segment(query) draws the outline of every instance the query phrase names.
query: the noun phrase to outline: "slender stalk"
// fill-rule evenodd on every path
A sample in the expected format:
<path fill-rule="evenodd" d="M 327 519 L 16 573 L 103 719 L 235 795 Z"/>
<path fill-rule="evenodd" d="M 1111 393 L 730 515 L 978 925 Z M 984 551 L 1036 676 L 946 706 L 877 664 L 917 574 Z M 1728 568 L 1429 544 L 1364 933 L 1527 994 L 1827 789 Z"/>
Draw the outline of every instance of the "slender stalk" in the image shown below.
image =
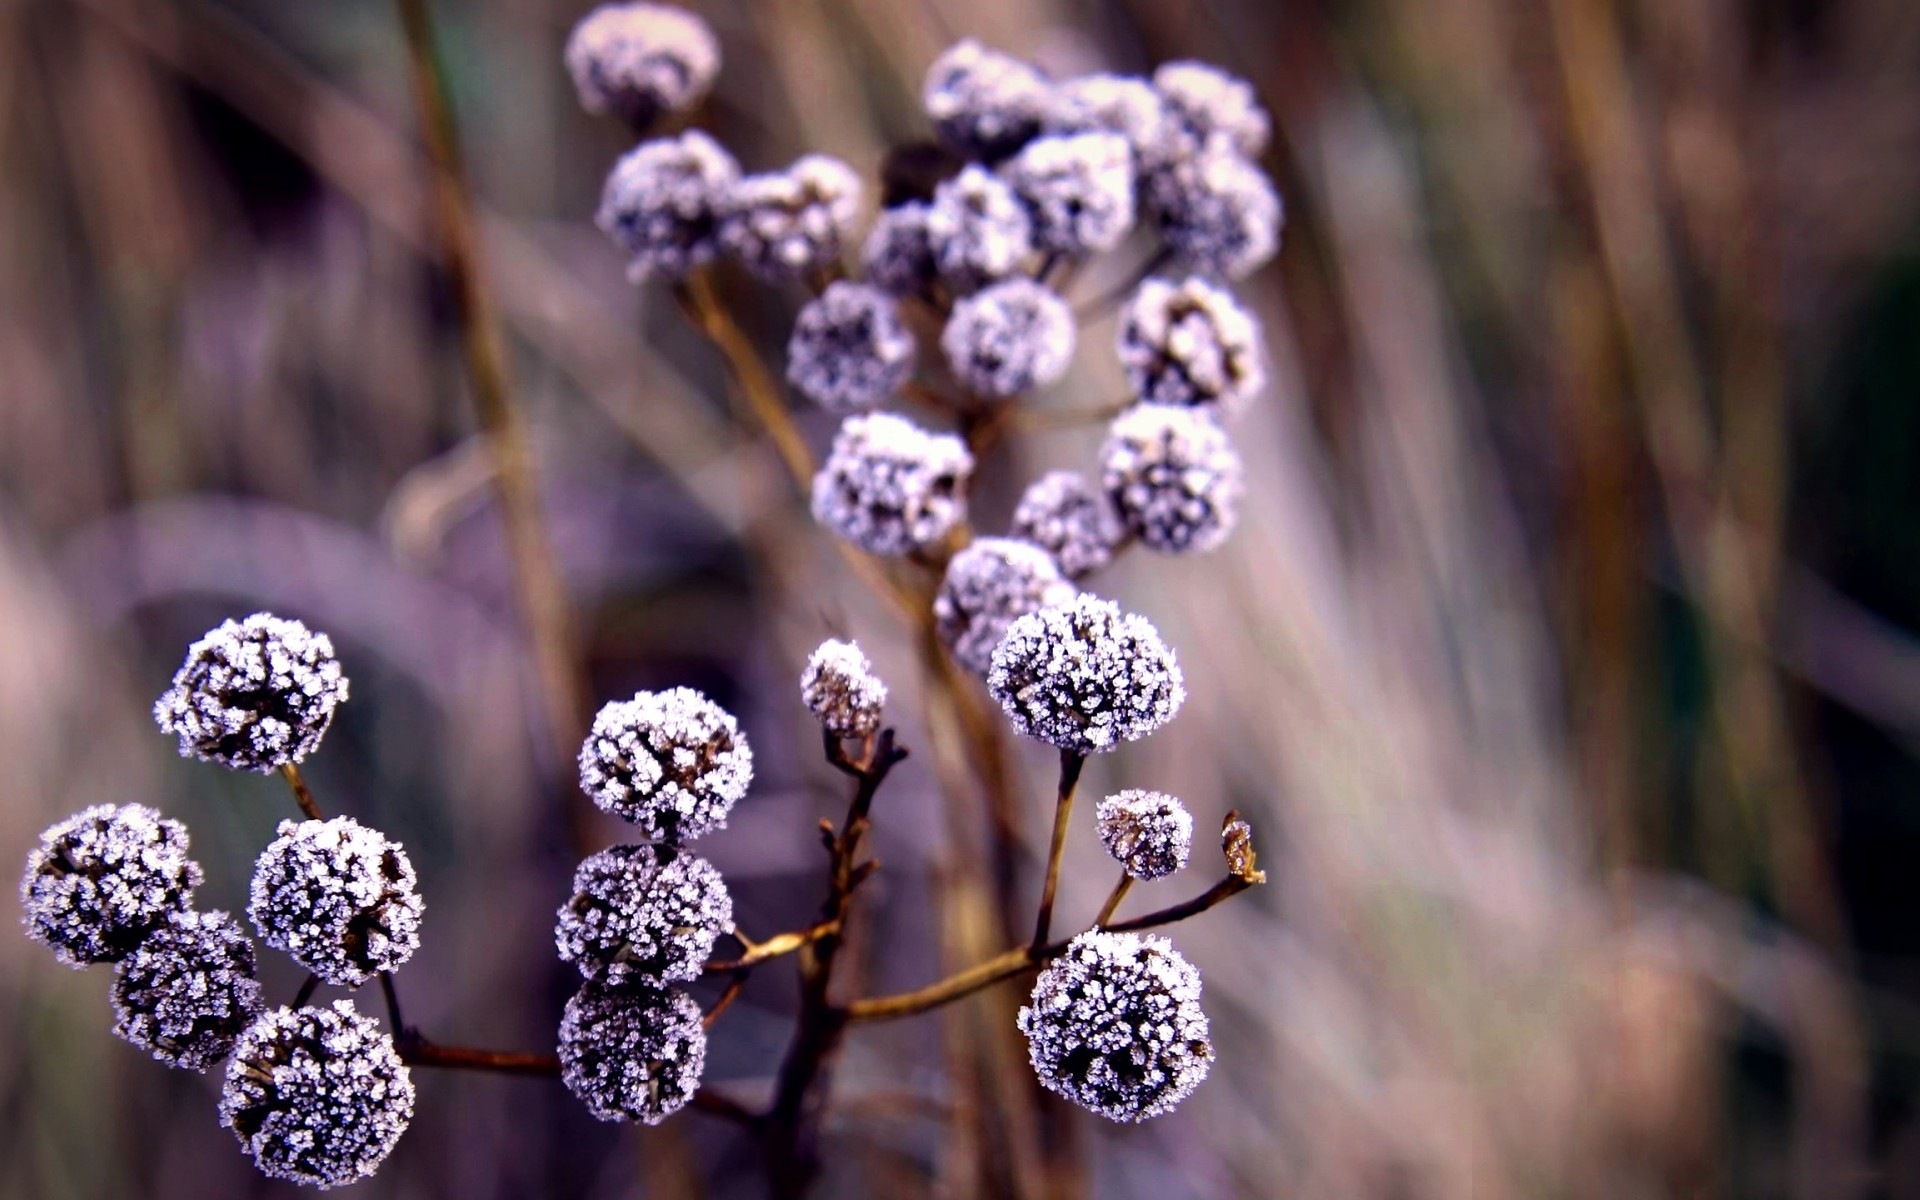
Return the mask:
<path fill-rule="evenodd" d="M 751 342 L 718 295 L 708 271 L 702 268 L 674 286 L 673 294 L 687 318 L 718 349 L 756 421 L 764 428 L 792 479 L 803 495 L 810 488 L 815 468 L 812 456 L 784 399 L 780 386 Z"/>
<path fill-rule="evenodd" d="M 312 998 L 321 982 L 317 975 L 309 974 L 294 997 L 291 1007 L 297 1009 L 305 1007 Z"/>
<path fill-rule="evenodd" d="M 300 809 L 309 820 L 323 820 L 322 814 L 302 773 L 296 764 L 289 762 L 281 765 L 280 772 L 288 784 Z"/>
<path fill-rule="evenodd" d="M 1036 919 L 1032 947 L 1045 946 L 1048 938 L 1075 791 L 1085 762 L 1085 754 L 1063 749 L 1060 755 L 1060 769 L 1056 810 L 1044 886 Z"/>
<path fill-rule="evenodd" d="M 1093 923 L 1094 927 L 1101 928 L 1107 927 L 1109 921 L 1130 889 L 1133 877 L 1123 869 L 1116 884 L 1103 905 Z"/>
<path fill-rule="evenodd" d="M 409 1065 L 494 1072 L 530 1076 L 556 1077 L 561 1073 L 557 1055 L 496 1051 L 461 1046 L 441 1045 L 415 1035 L 401 1040 L 398 1047 L 402 1059 Z"/>
<path fill-rule="evenodd" d="M 723 1014 L 734 1002 L 743 990 L 750 972 L 744 969 L 736 972 L 713 1005 L 702 1018 L 702 1029 L 711 1029 Z"/>
<path fill-rule="evenodd" d="M 780 933 L 765 941 L 757 942 L 743 941 L 746 951 L 736 959 L 711 961 L 705 964 L 703 970 L 709 973 L 721 973 L 746 969 L 763 962 L 792 953 L 825 937 L 840 932 L 838 922 L 824 921 L 807 929 Z"/>
<path fill-rule="evenodd" d="M 389 1016 L 389 1020 L 396 1037 L 418 1038 L 418 1034 L 407 1025 L 403 1018 L 401 1004 L 391 972 L 381 971 L 379 975 L 382 992 Z"/>

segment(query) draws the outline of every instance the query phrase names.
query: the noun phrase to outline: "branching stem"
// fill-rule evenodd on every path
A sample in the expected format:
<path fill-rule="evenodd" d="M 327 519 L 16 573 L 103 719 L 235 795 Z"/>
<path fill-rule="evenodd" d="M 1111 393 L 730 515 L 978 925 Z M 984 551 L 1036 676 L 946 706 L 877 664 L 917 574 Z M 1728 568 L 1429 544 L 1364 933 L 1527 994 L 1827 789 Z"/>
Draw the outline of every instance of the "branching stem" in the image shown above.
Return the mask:
<path fill-rule="evenodd" d="M 1060 769 L 1055 817 L 1043 890 L 1036 919 L 1035 930 L 1031 945 L 1036 949 L 1047 944 L 1075 791 L 1085 762 L 1085 754 L 1063 749 L 1060 754 Z"/>

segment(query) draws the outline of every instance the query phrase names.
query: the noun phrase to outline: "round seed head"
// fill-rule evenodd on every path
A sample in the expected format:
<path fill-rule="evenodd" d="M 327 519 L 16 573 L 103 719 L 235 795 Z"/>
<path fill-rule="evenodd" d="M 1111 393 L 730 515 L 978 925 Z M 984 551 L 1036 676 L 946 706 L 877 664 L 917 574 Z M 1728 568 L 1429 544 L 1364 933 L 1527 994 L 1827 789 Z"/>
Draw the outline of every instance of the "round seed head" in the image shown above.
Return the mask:
<path fill-rule="evenodd" d="M 1045 136 L 1031 141 L 1001 169 L 1030 216 L 1034 244 L 1043 251 L 1078 257 L 1113 248 L 1125 237 L 1135 222 L 1135 195 L 1132 152 L 1124 136 L 1110 132 L 1089 132 L 1080 134 Z"/>
<path fill-rule="evenodd" d="M 193 645 L 170 687 L 156 702 L 153 715 L 163 732 L 178 735 L 180 754 L 233 768 L 264 773 L 301 761 L 318 747 L 338 705 L 348 697 L 348 684 L 326 635 L 313 633 L 302 623 L 258 612 L 240 621 L 228 620 Z"/>
<path fill-rule="evenodd" d="M 847 418 L 840 427 L 826 461 L 813 482 L 811 506 L 815 519 L 844 539 L 875 554 L 897 557 L 940 541 L 966 515 L 966 488 L 974 462 L 959 437 L 928 433 L 893 413 L 870 413 Z"/>
<path fill-rule="evenodd" d="M 1049 472 L 1028 486 L 1011 517 L 1013 534 L 1036 545 L 1052 555 L 1062 574 L 1068 579 L 1079 580 L 1107 566 L 1124 531 L 1107 495 L 1091 486 L 1080 473 L 1062 470 Z"/>
<path fill-rule="evenodd" d="M 1114 603 L 1084 593 L 1064 605 L 1043 608 L 1015 619 L 992 656 L 987 679 L 989 690 L 1021 734 L 1079 754 L 1110 751 L 1122 743 L 1144 737 L 1173 718 L 1185 700 L 1184 681 L 1175 656 L 1146 617 L 1123 613 Z"/>
<path fill-rule="evenodd" d="M 1077 936 L 1064 954 L 1039 973 L 1030 1001 L 1017 1015 L 1018 1027 L 1028 1038 L 1031 1063 L 1042 1085 L 1090 1111 L 1117 1122 L 1139 1122 L 1172 1111 L 1205 1080 L 1214 1057 L 1207 1016 L 1200 1005 L 1201 980 L 1197 971 L 1165 938 L 1093 931 Z"/>
<path fill-rule="evenodd" d="M 1071 364 L 1077 329 L 1072 310 L 1058 294 L 1031 279 L 1013 278 L 990 286 L 955 303 L 941 338 L 942 349 L 956 378 L 974 393 L 993 398 L 1009 397 L 1057 381 Z"/>
<path fill-rule="evenodd" d="M 812 269 L 825 267 L 839 259 L 843 239 L 849 236 L 859 213 L 861 185 L 858 175 L 841 159 L 810 153 L 783 171 L 749 176 L 732 188 L 726 201 L 720 235 L 723 246 L 755 274 L 774 281 L 797 277 Z"/>
<path fill-rule="evenodd" d="M 251 883 L 249 917 L 264 943 L 286 953 L 322 980 L 340 986 L 357 986 L 379 972 L 393 970 L 407 961 L 418 946 L 423 903 L 417 888 L 417 875 L 401 845 L 350 818 L 339 817 L 324 821 L 280 822 L 276 839 L 259 855 Z"/>
<path fill-rule="evenodd" d="M 629 277 L 636 282 L 654 276 L 678 280 L 717 256 L 721 205 L 740 177 L 738 163 L 718 143 L 700 131 L 688 131 L 677 137 L 652 139 L 619 158 L 606 181 L 596 221 L 630 256 Z"/>
<path fill-rule="evenodd" d="M 660 989 L 646 986 L 610 987 L 589 981 L 567 1002 L 559 1032 L 559 1052 L 563 1082 L 596 1118 L 605 1121 L 637 1120 L 655 1126 L 687 1104 L 697 1090 L 704 1067 L 706 1042 L 701 1010 L 691 995 L 678 988 Z"/>
<path fill-rule="evenodd" d="M 583 859 L 575 873 L 573 895 L 559 911 L 555 937 L 561 960 L 575 964 L 584 977 L 616 986 L 643 984 L 655 986 L 698 977 L 719 935 L 732 928 L 732 900 L 718 871 L 702 858 L 672 848 L 647 845 L 616 845 Z"/>
<path fill-rule="evenodd" d="M 938 186 L 927 216 L 927 234 L 940 280 L 955 293 L 970 292 L 1017 272 L 1033 250 L 1031 218 L 1009 185 L 995 174 L 974 164 Z"/>
<path fill-rule="evenodd" d="M 1109 854 L 1135 879 L 1146 881 L 1160 878 L 1184 868 L 1190 856 L 1193 827 L 1192 815 L 1177 798 L 1159 792 L 1131 789 L 1104 798 L 1097 806 L 1096 815 L 1100 837 Z"/>
<path fill-rule="evenodd" d="M 565 62 L 583 108 L 592 113 L 617 115 L 639 129 L 662 113 L 689 109 L 709 92 L 720 67 L 720 47 L 707 23 L 684 9 L 649 3 L 612 3 L 594 9 L 576 25 L 565 47 Z"/>
<path fill-rule="evenodd" d="M 863 247 L 862 260 L 867 279 L 875 286 L 894 296 L 923 295 L 936 278 L 936 268 L 928 228 L 929 205 L 919 201 L 909 201 L 880 211 Z"/>
<path fill-rule="evenodd" d="M 253 946 L 236 921 L 221 911 L 176 911 L 118 965 L 111 997 L 117 1018 L 113 1033 L 171 1066 L 201 1072 L 227 1057 L 237 1040 L 263 1009 L 262 990 L 255 977 L 256 960 Z"/>
<path fill-rule="evenodd" d="M 1125 525 L 1151 550 L 1170 554 L 1204 552 L 1221 545 L 1233 528 L 1243 484 L 1241 462 L 1226 433 L 1202 410 L 1157 404 L 1135 405 L 1115 420 L 1101 453 L 1102 483 Z"/>
<path fill-rule="evenodd" d="M 270 1177 L 329 1189 L 373 1175 L 405 1130 L 413 1113 L 414 1088 L 389 1036 L 348 1001 L 340 999 L 329 1007 L 275 1008 L 260 1015 L 241 1036 L 229 1060 L 220 1108 L 222 1123 L 233 1131 L 260 1171 Z"/>
<path fill-rule="evenodd" d="M 1005 538 L 979 538 L 952 557 L 933 603 L 938 634 L 964 668 L 984 677 L 991 664 L 993 652 L 1014 620 L 1039 608 L 1071 602 L 1077 592 L 1060 574 L 1052 558 L 1036 545 Z"/>
<path fill-rule="evenodd" d="M 1107 132 L 1124 136 L 1132 153 L 1135 174 L 1143 173 L 1169 162 L 1177 152 L 1180 129 L 1168 113 L 1160 93 L 1144 79 L 1104 73 L 1078 77 L 1061 82 L 1052 91 L 1045 121 L 1046 132 L 1060 134 Z"/>
<path fill-rule="evenodd" d="M 830 284 L 823 293 L 801 309 L 788 345 L 787 378 L 798 390 L 825 409 L 842 412 L 872 407 L 890 398 L 912 375 L 916 351 L 915 340 L 899 317 L 894 299 L 876 286 L 841 281 Z"/>
<path fill-rule="evenodd" d="M 1278 249 L 1284 209 L 1268 178 L 1254 163 L 1217 140 L 1155 172 L 1148 180 L 1144 199 L 1170 250 L 1196 269 L 1233 279 L 1245 276 L 1271 259 Z"/>
<path fill-rule="evenodd" d="M 886 685 L 873 673 L 870 662 L 854 642 L 831 639 L 822 643 L 812 654 L 801 676 L 802 701 L 828 732 L 839 738 L 864 738 L 878 731 L 887 694 Z"/>
<path fill-rule="evenodd" d="M 1223 139 L 1241 154 L 1253 158 L 1265 150 L 1271 133 L 1270 120 L 1247 82 L 1216 67 L 1195 61 L 1177 61 L 1164 64 L 1154 72 L 1153 85 L 1163 98 L 1167 110 L 1191 145 Z"/>
<path fill-rule="evenodd" d="M 173 913 L 187 909 L 203 875 L 200 866 L 188 857 L 189 838 L 184 826 L 148 807 L 100 805 L 87 809 L 46 829 L 27 859 L 20 891 L 27 936 L 51 948 L 59 961 L 74 967 L 122 960 Z"/>
<path fill-rule="evenodd" d="M 1038 69 L 1021 60 L 988 48 L 971 38 L 955 43 L 932 64 L 925 79 L 922 102 L 939 138 L 958 152 L 977 158 L 997 159 L 1015 151 L 1038 132 L 1047 107 L 1049 84 Z"/>
<path fill-rule="evenodd" d="M 1119 362 L 1136 397 L 1144 403 L 1232 409 L 1265 387 L 1266 377 L 1259 326 L 1227 290 L 1197 276 L 1178 282 L 1153 277 L 1143 282 L 1120 320 L 1116 340 Z"/>
<path fill-rule="evenodd" d="M 733 716 L 694 689 L 677 688 L 659 692 L 639 692 L 631 700 L 608 703 L 599 712 L 578 756 L 582 788 L 603 811 L 635 824 L 650 841 L 677 843 L 725 826 L 728 812 L 746 793 L 752 781 L 753 760 L 750 747 Z"/>

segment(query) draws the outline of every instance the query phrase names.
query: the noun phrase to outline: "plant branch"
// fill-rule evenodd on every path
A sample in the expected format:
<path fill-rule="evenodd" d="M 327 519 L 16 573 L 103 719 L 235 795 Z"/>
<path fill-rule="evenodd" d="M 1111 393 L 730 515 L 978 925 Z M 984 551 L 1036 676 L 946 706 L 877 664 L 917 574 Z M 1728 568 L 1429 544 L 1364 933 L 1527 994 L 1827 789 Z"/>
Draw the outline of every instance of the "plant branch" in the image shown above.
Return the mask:
<path fill-rule="evenodd" d="M 307 819 L 318 821 L 324 818 L 306 781 L 298 766 L 291 762 L 281 764 L 279 771 L 288 784 L 299 807 Z"/>
<path fill-rule="evenodd" d="M 1048 939 L 1075 791 L 1085 763 L 1085 754 L 1063 749 L 1060 754 L 1060 768 L 1055 816 L 1045 880 L 1036 920 L 1032 946 L 1043 947 Z"/>
<path fill-rule="evenodd" d="M 1118 881 L 1100 910 L 1093 923 L 1095 928 L 1107 928 L 1109 921 L 1129 891 L 1132 883 L 1132 876 L 1123 869 Z"/>
<path fill-rule="evenodd" d="M 293 1001 L 291 1007 L 297 1010 L 306 1006 L 314 995 L 321 982 L 317 975 L 309 974 L 297 992 Z"/>
<path fill-rule="evenodd" d="M 766 431 L 793 481 L 803 496 L 810 488 L 815 468 L 813 457 L 792 416 L 781 389 L 759 353 L 720 298 L 708 270 L 702 268 L 672 286 L 672 294 L 689 322 L 719 351 L 756 422 Z"/>
<path fill-rule="evenodd" d="M 754 942 L 741 938 L 746 951 L 736 959 L 711 961 L 705 964 L 703 970 L 709 973 L 721 973 L 746 969 L 763 962 L 795 952 L 810 944 L 839 931 L 838 923 L 824 921 L 803 930 L 783 932 L 761 942 Z"/>

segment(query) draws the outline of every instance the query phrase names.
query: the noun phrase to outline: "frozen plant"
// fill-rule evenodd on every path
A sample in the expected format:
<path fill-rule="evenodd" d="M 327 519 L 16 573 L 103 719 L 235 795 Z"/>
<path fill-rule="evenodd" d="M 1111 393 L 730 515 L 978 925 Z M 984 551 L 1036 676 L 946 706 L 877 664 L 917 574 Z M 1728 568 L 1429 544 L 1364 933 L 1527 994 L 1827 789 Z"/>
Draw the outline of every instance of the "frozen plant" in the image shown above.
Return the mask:
<path fill-rule="evenodd" d="M 1283 213 L 1281 202 L 1266 175 L 1256 165 L 1225 143 L 1213 140 L 1150 175 L 1145 192 L 1146 208 L 1158 225 L 1169 250 L 1195 269 L 1233 279 L 1244 277 L 1270 260 L 1278 250 Z"/>
<path fill-rule="evenodd" d="M 1030 214 L 1033 244 L 1044 252 L 1075 258 L 1116 247 L 1135 224 L 1134 157 L 1126 138 L 1115 132 L 1093 131 L 1036 138 L 1005 164 L 1003 174 Z"/>
<path fill-rule="evenodd" d="M 314 633 L 300 622 L 257 612 L 242 620 L 228 620 L 193 645 L 170 687 L 156 702 L 153 715 L 163 732 L 178 736 L 180 754 L 238 769 L 265 773 L 302 760 L 317 748 L 339 704 L 348 699 L 348 684 L 327 635 Z"/>
<path fill-rule="evenodd" d="M 721 65 L 720 45 L 703 19 L 683 9 L 652 3 L 608 3 L 594 9 L 573 28 L 563 57 L 582 107 L 588 112 L 617 115 L 639 129 L 663 113 L 682 111 L 701 101 L 710 90 Z"/>
<path fill-rule="evenodd" d="M 926 202 L 910 200 L 896 206 L 885 208 L 877 216 L 862 249 L 862 266 L 871 285 L 895 296 L 924 295 L 938 276 L 929 230 L 930 207 Z"/>
<path fill-rule="evenodd" d="M 1144 280 L 1124 312 L 1116 336 L 1118 357 L 1134 397 L 1143 403 L 1216 407 L 1229 412 L 1259 392 L 1267 383 L 1259 328 L 1252 315 L 1224 288 L 1197 276 L 1178 282 L 1156 277 Z"/>
<path fill-rule="evenodd" d="M 175 911 L 117 966 L 111 999 L 117 1018 L 113 1033 L 170 1066 L 202 1072 L 227 1056 L 238 1038 L 264 1008 L 261 988 L 255 977 L 256 959 L 252 943 L 227 912 Z"/>
<path fill-rule="evenodd" d="M 46 829 L 27 858 L 20 891 L 28 937 L 51 948 L 59 961 L 76 968 L 98 963 L 119 961 L 135 950 L 148 933 L 191 904 L 193 891 L 203 879 L 201 867 L 188 856 L 189 840 L 185 827 L 142 805 L 93 806 Z"/>
<path fill-rule="evenodd" d="M 724 248 L 757 276 L 776 281 L 800 276 L 812 270 L 823 269 L 838 261 L 843 240 L 849 236 L 859 213 L 861 180 L 844 161 L 824 155 L 808 154 L 784 170 L 743 178 L 724 195 L 719 237 Z"/>
<path fill-rule="evenodd" d="M 1132 157 L 1132 170 L 1137 177 L 1169 161 L 1177 151 L 1179 128 L 1168 112 L 1161 94 L 1146 80 L 1113 74 L 1098 73 L 1065 80 L 1053 88 L 1044 122 L 1047 132 L 1059 134 L 1110 132 L 1126 138 Z"/>
<path fill-rule="evenodd" d="M 1185 700 L 1184 680 L 1175 656 L 1146 617 L 1122 612 L 1115 603 L 1084 593 L 1064 604 L 1043 608 L 1015 619 L 992 655 L 987 680 L 989 689 L 1019 733 L 1076 754 L 1104 752 L 1149 734 L 1173 718 Z"/>
<path fill-rule="evenodd" d="M 288 954 L 325 982 L 355 987 L 378 973 L 397 969 L 418 947 L 422 904 L 413 867 L 401 845 L 349 817 L 282 823 L 276 839 L 258 856 L 251 884 L 249 916 L 264 943 Z"/>
<path fill-rule="evenodd" d="M 852 642 L 829 638 L 811 654 L 801 677 L 802 701 L 829 734 L 839 738 L 864 738 L 878 732 L 887 695 L 886 685 L 875 675 L 865 654 Z"/>
<path fill-rule="evenodd" d="M 814 518 L 844 539 L 872 553 L 898 557 L 937 543 L 966 516 L 965 489 L 973 469 L 973 458 L 957 436 L 929 433 L 893 413 L 872 413 L 846 418 L 834 438 L 830 453 L 813 481 L 811 507 Z"/>
<path fill-rule="evenodd" d="M 1144 881 L 1158 879 L 1186 867 L 1191 850 L 1193 823 L 1190 813 L 1177 798 L 1158 792 L 1131 788 L 1102 799 L 1095 810 L 1101 842 L 1112 857 L 1121 864 L 1130 877 Z"/>
<path fill-rule="evenodd" d="M 1015 277 L 958 300 L 941 337 L 942 350 L 955 377 L 977 395 L 996 399 L 1009 397 L 1058 381 L 1071 363 L 1077 331 L 1071 310 L 1058 295 L 1035 281 Z"/>
<path fill-rule="evenodd" d="M 648 840 L 667 843 L 689 840 L 725 826 L 728 812 L 746 794 L 753 777 L 751 746 L 732 715 L 699 692 L 685 687 L 657 692 L 639 692 L 631 700 L 606 704 L 597 715 L 577 759 L 582 789 L 603 811 L 636 825 Z"/>
<path fill-rule="evenodd" d="M 1063 575 L 1070 580 L 1079 580 L 1107 566 L 1125 532 L 1107 494 L 1093 487 L 1076 471 L 1055 470 L 1042 475 L 1026 488 L 1016 506 L 1011 523 L 1013 535 L 1040 547 L 1052 556 Z"/>
<path fill-rule="evenodd" d="M 1166 405 L 1145 404 L 1134 406 L 1114 421 L 1101 454 L 1102 482 L 1127 528 L 1147 549 L 1172 554 L 1209 551 L 1222 543 L 1233 529 L 1243 485 L 1241 462 L 1225 432 L 1203 411 Z"/>
<path fill-rule="evenodd" d="M 926 234 L 940 282 L 954 293 L 970 292 L 1016 273 L 1033 253 L 1032 225 L 1027 210 L 1006 180 L 977 165 L 970 165 L 937 187 L 926 217 Z"/>
<path fill-rule="evenodd" d="M 1049 84 L 1033 65 L 965 38 L 945 51 L 928 70 L 922 95 L 924 108 L 941 140 L 964 155 L 991 160 L 1011 154 L 1038 132 L 1047 107 Z"/>
<path fill-rule="evenodd" d="M 596 220 L 598 225 L 630 255 L 629 276 L 636 281 L 655 276 L 678 280 L 718 256 L 721 207 L 741 177 L 736 160 L 703 132 L 689 131 L 677 137 L 647 141 L 621 157 L 606 180 Z"/>
<path fill-rule="evenodd" d="M 655 1126 L 686 1105 L 698 1088 L 704 1067 L 707 1040 L 700 1007 L 689 993 L 677 988 L 658 988 L 641 984 L 617 988 L 589 981 L 567 1002 L 559 1031 L 559 1058 L 563 1083 L 601 1121 L 632 1120 Z"/>
<path fill-rule="evenodd" d="M 1041 608 L 1068 602 L 1077 594 L 1045 551 L 1031 544 L 1006 538 L 979 538 L 952 557 L 933 603 L 937 632 L 963 667 L 977 675 L 986 675 L 995 649 L 1014 619 Z"/>
<path fill-rule="evenodd" d="M 800 310 L 788 345 L 787 378 L 799 391 L 826 410 L 840 412 L 870 408 L 892 398 L 912 375 L 916 352 L 915 341 L 899 317 L 894 299 L 879 287 L 837 280 Z"/>
<path fill-rule="evenodd" d="M 1164 63 L 1153 74 L 1153 87 L 1163 98 L 1167 110 L 1191 147 L 1222 139 L 1240 154 L 1253 158 L 1264 152 L 1271 132 L 1270 120 L 1247 82 L 1210 64 L 1187 60 Z"/>
<path fill-rule="evenodd" d="M 718 871 L 702 858 L 683 851 L 650 845 L 616 845 L 585 858 L 575 871 L 572 897 L 559 909 L 555 937 L 561 960 L 574 964 L 585 978 L 613 985 L 646 984 L 657 986 L 698 977 L 719 935 L 732 929 L 732 900 Z"/>

